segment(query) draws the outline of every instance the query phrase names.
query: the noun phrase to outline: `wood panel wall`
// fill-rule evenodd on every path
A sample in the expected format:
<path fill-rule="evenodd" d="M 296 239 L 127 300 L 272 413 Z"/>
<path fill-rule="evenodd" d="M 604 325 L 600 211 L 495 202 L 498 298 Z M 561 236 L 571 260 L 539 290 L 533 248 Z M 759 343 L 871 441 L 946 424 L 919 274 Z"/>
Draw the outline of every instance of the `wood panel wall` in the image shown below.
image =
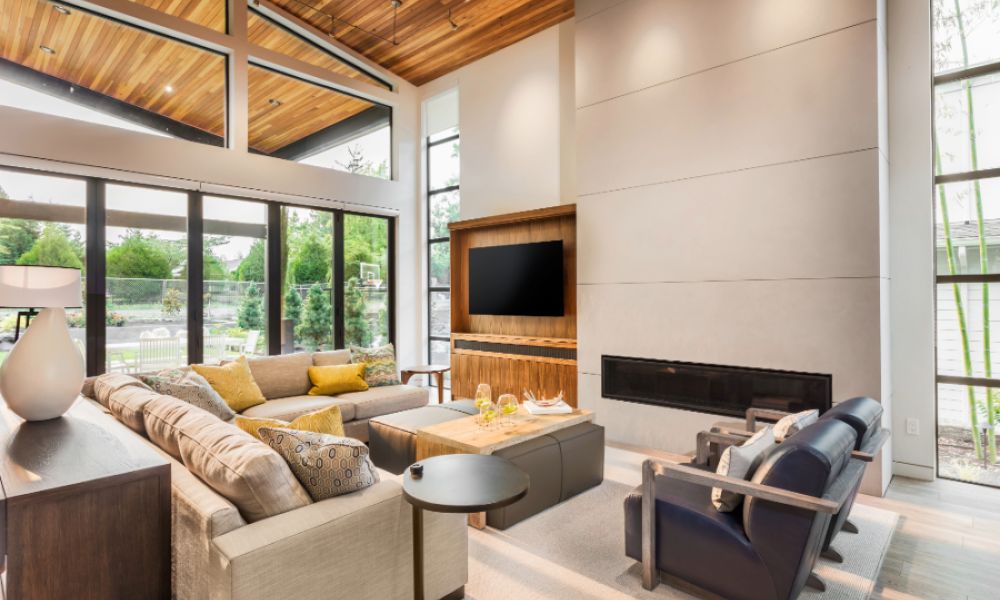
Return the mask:
<path fill-rule="evenodd" d="M 569 404 L 576 406 L 577 374 L 576 359 L 520 355 L 513 351 L 470 350 L 456 347 L 456 341 L 463 340 L 519 346 L 539 346 L 563 350 L 576 348 L 576 232 L 575 205 L 563 205 L 537 210 L 451 223 L 451 312 L 452 342 L 451 346 L 452 390 L 455 397 L 473 397 L 478 383 L 490 383 L 495 398 L 501 393 L 514 393 L 519 399 L 525 389 L 551 396 L 562 390 Z M 563 241 L 564 257 L 564 316 L 555 317 L 469 315 L 468 307 L 468 257 L 470 248 L 552 241 Z"/>

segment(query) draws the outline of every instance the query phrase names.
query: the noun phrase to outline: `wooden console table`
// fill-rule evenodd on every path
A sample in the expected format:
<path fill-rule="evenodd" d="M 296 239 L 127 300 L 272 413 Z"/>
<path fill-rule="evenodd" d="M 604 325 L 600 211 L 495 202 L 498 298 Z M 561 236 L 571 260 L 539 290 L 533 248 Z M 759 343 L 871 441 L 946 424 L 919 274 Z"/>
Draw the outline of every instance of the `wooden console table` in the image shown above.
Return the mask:
<path fill-rule="evenodd" d="M 4 590 L 7 598 L 23 600 L 131 598 L 136 599 L 170 599 L 170 541 L 171 533 L 170 465 L 136 435 L 94 404 L 81 399 L 61 418 L 39 422 L 23 422 L 0 401 L 0 480 L 3 496 L 0 511 L 0 543 L 5 557 Z"/>

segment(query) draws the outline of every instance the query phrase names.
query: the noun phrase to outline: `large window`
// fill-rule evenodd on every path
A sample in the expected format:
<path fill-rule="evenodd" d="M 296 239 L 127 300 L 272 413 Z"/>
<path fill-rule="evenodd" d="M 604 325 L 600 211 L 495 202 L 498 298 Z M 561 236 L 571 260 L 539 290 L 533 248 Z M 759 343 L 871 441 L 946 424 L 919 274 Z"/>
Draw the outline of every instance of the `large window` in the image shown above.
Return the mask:
<path fill-rule="evenodd" d="M 38 0 L 0 0 L 0 77 L 0 104 L 81 120 L 221 146 L 226 144 L 226 56 L 71 6 Z M 202 7 L 185 11 L 195 19 L 213 20 L 225 28 L 224 2 L 215 0 L 188 4 Z"/>
<path fill-rule="evenodd" d="M 938 453 L 939 476 L 1000 487 L 1000 466 L 997 454 L 996 428 L 1000 415 L 1000 330 L 991 329 L 1000 322 L 1000 195 L 1000 44 L 1000 9 L 993 0 L 933 0 L 935 92 L 934 98 L 937 309 Z"/>
<path fill-rule="evenodd" d="M 196 362 L 216 363 L 238 357 L 383 344 L 393 342 L 393 218 L 279 204 L 249 199 L 211 196 L 199 192 L 50 175 L 22 169 L 0 168 L 0 264 L 67 266 L 82 269 L 85 290 L 79 306 L 67 309 L 70 332 L 87 361 L 88 372 L 149 372 Z M 0 309 L 0 363 L 14 344 L 17 308 Z"/>
<path fill-rule="evenodd" d="M 448 224 L 459 218 L 460 139 L 457 127 L 431 136 L 427 139 L 428 223 L 428 299 L 429 343 L 428 352 L 431 364 L 450 364 L 450 309 L 451 301 L 450 280 L 450 240 Z M 445 384 L 450 384 L 450 372 Z"/>

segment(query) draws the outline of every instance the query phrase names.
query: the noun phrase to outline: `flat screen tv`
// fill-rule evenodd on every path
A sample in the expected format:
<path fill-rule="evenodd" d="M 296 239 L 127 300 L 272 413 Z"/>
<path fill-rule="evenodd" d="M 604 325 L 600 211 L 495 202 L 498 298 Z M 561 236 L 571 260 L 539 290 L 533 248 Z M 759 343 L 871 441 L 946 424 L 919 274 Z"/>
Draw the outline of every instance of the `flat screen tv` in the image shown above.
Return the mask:
<path fill-rule="evenodd" d="M 563 241 L 546 242 L 474 248 L 469 249 L 469 313 L 476 315 L 538 316 L 564 316 L 563 275 Z"/>

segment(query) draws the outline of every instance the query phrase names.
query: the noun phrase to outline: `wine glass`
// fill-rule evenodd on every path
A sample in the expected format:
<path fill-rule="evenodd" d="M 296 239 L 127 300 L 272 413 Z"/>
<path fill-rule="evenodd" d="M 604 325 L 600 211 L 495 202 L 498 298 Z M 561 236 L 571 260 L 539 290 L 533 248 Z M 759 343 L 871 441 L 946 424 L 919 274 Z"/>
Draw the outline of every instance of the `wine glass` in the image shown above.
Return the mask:
<path fill-rule="evenodd" d="M 487 404 L 492 404 L 492 393 L 490 385 L 485 383 L 481 383 L 477 387 L 475 395 L 474 404 L 475 407 L 480 410 L 480 425 L 481 423 L 482 407 Z"/>
<path fill-rule="evenodd" d="M 519 406 L 517 399 L 513 394 L 502 394 L 498 400 L 498 407 L 503 419 L 501 423 L 502 426 L 510 427 L 514 425 L 513 419 L 513 415 L 518 412 Z"/>
<path fill-rule="evenodd" d="M 486 429 L 492 428 L 496 424 L 499 414 L 496 404 L 488 401 L 480 405 L 479 422 L 480 427 Z"/>

